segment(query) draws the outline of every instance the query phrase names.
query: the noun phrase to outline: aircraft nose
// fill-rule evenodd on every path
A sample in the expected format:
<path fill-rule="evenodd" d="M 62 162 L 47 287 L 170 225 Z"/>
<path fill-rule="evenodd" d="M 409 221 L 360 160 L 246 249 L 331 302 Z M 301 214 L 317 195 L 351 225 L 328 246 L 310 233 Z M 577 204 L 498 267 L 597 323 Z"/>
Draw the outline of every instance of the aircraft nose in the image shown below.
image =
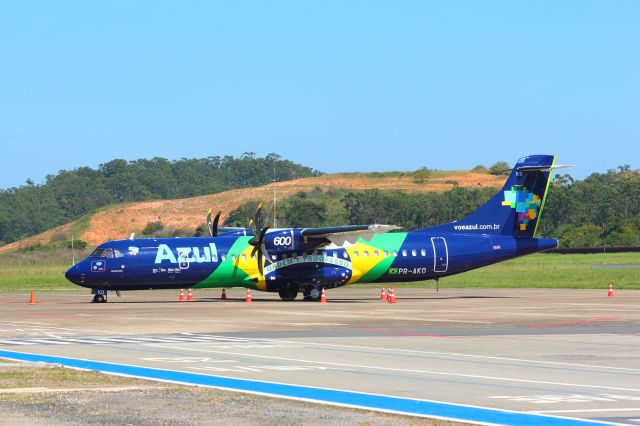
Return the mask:
<path fill-rule="evenodd" d="M 77 285 L 81 285 L 84 283 L 86 275 L 81 271 L 78 265 L 73 265 L 65 274 L 66 279 L 73 283 Z"/>

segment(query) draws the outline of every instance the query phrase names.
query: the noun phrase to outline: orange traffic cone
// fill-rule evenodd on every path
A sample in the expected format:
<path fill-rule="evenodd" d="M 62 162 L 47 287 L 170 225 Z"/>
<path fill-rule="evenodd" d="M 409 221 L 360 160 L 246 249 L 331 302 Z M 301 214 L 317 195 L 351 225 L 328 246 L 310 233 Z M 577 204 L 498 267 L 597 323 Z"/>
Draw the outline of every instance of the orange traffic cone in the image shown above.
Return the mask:
<path fill-rule="evenodd" d="M 320 303 L 326 303 L 326 293 L 325 288 L 322 288 L 321 292 Z"/>
<path fill-rule="evenodd" d="M 614 292 L 612 284 L 610 282 L 608 290 L 608 297 L 612 297 L 614 296 Z"/>
<path fill-rule="evenodd" d="M 251 290 L 252 289 L 247 289 L 247 293 L 245 302 L 248 303 L 252 303 Z"/>
<path fill-rule="evenodd" d="M 384 287 L 382 287 L 381 290 L 380 296 L 380 300 L 386 300 L 387 298 Z"/>
<path fill-rule="evenodd" d="M 179 301 L 183 302 L 184 301 L 185 301 L 184 289 L 182 289 L 180 290 Z"/>
<path fill-rule="evenodd" d="M 35 293 L 32 289 L 30 298 L 29 303 L 30 304 L 36 304 L 36 300 Z"/>
<path fill-rule="evenodd" d="M 187 301 L 188 301 L 192 302 L 193 300 L 193 295 L 192 290 L 190 287 L 188 290 Z"/>
<path fill-rule="evenodd" d="M 391 286 L 388 293 L 389 296 L 388 301 L 388 303 L 392 303 L 392 304 L 396 303 L 395 291 L 394 290 Z"/>
<path fill-rule="evenodd" d="M 226 290 L 224 288 L 222 289 L 221 300 L 227 300 Z"/>

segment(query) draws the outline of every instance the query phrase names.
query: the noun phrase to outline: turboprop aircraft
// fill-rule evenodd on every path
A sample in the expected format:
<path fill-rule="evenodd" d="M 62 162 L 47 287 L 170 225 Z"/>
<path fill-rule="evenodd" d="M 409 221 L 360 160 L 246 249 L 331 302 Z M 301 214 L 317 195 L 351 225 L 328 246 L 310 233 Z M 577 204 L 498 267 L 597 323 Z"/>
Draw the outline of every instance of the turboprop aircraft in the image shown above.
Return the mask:
<path fill-rule="evenodd" d="M 208 217 L 209 237 L 131 239 L 110 241 L 100 245 L 88 257 L 66 271 L 66 278 L 75 284 L 92 289 L 95 302 L 106 302 L 108 291 L 158 289 L 243 287 L 278 293 L 283 300 L 294 300 L 301 291 L 305 300 L 319 300 L 321 288 L 333 288 L 356 283 L 375 283 L 434 280 L 521 256 L 558 247 L 557 239 L 535 238 L 553 169 L 563 167 L 554 165 L 555 157 L 550 155 L 531 155 L 518 160 L 503 188 L 483 205 L 463 219 L 429 228 L 408 232 L 394 232 L 400 228 L 390 225 L 360 225 L 317 228 L 279 228 L 260 227 L 257 219 L 253 229 L 235 228 L 220 233 L 217 225 L 220 214 L 212 221 L 210 212 Z"/>

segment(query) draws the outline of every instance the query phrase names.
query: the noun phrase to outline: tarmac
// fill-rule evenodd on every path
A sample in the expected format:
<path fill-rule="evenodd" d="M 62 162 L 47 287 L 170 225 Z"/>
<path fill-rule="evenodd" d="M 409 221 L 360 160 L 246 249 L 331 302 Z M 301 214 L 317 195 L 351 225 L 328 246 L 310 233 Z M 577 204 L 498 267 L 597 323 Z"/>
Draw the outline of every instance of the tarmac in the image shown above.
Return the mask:
<path fill-rule="evenodd" d="M 87 291 L 36 294 L 36 304 L 28 305 L 29 294 L 0 294 L 0 357 L 38 355 L 38 360 L 129 375 L 150 374 L 161 380 L 182 382 L 302 400 L 478 423 L 539 423 L 540 419 L 551 419 L 547 424 L 572 424 L 573 419 L 640 425 L 640 291 L 615 291 L 614 297 L 607 297 L 607 290 L 505 289 L 396 289 L 397 304 L 379 300 L 380 287 L 342 288 L 328 291 L 328 302 L 283 302 L 274 294 L 253 292 L 253 304 L 244 303 L 244 289 L 228 290 L 229 300 L 220 300 L 220 290 L 194 290 L 194 302 L 178 302 L 178 291 L 124 292 L 121 298 L 110 295 L 108 303 L 93 304 Z"/>

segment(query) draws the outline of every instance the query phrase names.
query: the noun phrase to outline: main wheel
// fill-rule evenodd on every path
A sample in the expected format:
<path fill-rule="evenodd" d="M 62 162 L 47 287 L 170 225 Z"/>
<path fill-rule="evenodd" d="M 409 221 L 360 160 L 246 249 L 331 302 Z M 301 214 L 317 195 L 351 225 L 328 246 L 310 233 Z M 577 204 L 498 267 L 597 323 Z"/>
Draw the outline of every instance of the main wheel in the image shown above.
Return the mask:
<path fill-rule="evenodd" d="M 296 299 L 298 292 L 298 291 L 297 287 L 288 287 L 279 291 L 279 295 L 283 301 L 292 301 Z"/>
<path fill-rule="evenodd" d="M 105 296 L 100 294 L 96 294 L 93 299 L 93 303 L 103 303 L 107 301 Z"/>
<path fill-rule="evenodd" d="M 320 299 L 321 295 L 321 290 L 318 288 L 314 286 L 310 286 L 305 289 L 304 296 L 304 300 L 307 301 L 317 301 Z"/>

